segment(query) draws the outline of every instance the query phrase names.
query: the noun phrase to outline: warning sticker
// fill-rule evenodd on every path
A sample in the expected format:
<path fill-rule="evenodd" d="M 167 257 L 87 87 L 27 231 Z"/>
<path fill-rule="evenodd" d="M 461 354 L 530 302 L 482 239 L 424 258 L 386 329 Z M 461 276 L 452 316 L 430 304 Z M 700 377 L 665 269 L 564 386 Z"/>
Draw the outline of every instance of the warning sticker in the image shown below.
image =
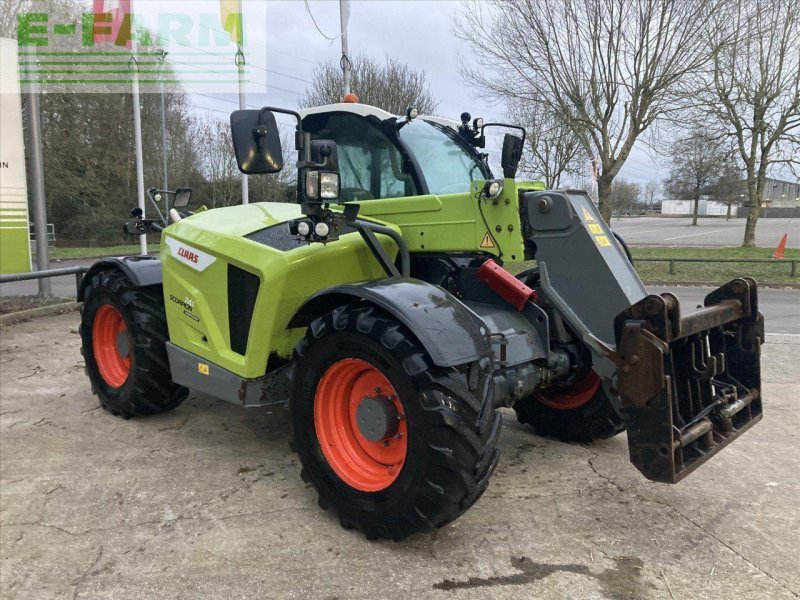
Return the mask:
<path fill-rule="evenodd" d="M 605 233 L 604 232 L 601 225 L 597 223 L 588 223 L 587 226 L 590 232 L 591 233 L 596 235 L 599 234 L 601 235 Z"/>
<path fill-rule="evenodd" d="M 490 234 L 487 232 L 483 238 L 480 244 L 480 248 L 494 248 L 495 244 Z"/>
<path fill-rule="evenodd" d="M 608 247 L 611 245 L 610 241 L 608 237 L 604 235 L 599 235 L 601 236 L 595 236 L 595 239 L 598 245 L 602 247 Z"/>
<path fill-rule="evenodd" d="M 207 364 L 202 363 L 198 363 L 198 372 L 201 374 L 205 375 L 209 375 L 209 365 Z"/>
<path fill-rule="evenodd" d="M 596 222 L 596 220 L 592 214 L 584 207 L 582 207 L 582 212 L 584 220 L 588 222 Z"/>

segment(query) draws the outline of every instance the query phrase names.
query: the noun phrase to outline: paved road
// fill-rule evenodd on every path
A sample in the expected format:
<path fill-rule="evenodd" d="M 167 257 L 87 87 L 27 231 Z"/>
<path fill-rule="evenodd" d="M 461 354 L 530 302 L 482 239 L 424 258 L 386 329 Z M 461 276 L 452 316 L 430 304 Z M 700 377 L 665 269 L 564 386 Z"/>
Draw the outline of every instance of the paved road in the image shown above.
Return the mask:
<path fill-rule="evenodd" d="M 612 219 L 612 229 L 621 235 L 629 245 L 703 246 L 728 247 L 741 245 L 743 239 L 745 224 L 745 219 L 704 218 L 700 219 L 697 226 L 691 226 L 692 218 L 640 217 L 638 218 Z M 788 234 L 787 248 L 800 248 L 800 218 L 782 219 L 763 218 L 758 221 L 756 232 L 756 245 L 769 248 L 776 247 L 784 233 Z"/>
<path fill-rule="evenodd" d="M 335 516 L 318 508 L 315 492 L 300 480 L 298 458 L 288 449 L 288 417 L 283 408 L 245 410 L 195 393 L 173 412 L 151 418 L 123 420 L 99 409 L 84 373 L 77 332 L 78 315 L 73 313 L 9 327 L 0 339 L 0 596 L 6 600 L 61 599 L 340 598 L 369 600 L 394 596 L 439 600 L 548 598 L 617 599 L 796 599 L 800 593 L 800 572 L 797 560 L 799 517 L 797 409 L 800 337 L 773 333 L 764 347 L 764 420 L 685 480 L 675 486 L 647 483 L 628 462 L 626 435 L 589 445 L 567 444 L 536 436 L 504 410 L 500 462 L 484 496 L 456 522 L 432 534 L 419 534 L 400 542 L 369 542 L 354 531 L 342 530 Z"/>

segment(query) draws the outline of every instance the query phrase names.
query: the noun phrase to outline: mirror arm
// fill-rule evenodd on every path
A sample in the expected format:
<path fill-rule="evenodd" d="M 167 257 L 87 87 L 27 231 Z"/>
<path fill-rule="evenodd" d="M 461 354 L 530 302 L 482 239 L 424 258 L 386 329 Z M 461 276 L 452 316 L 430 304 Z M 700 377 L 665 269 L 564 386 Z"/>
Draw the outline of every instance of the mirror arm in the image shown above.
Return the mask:
<path fill-rule="evenodd" d="M 302 117 L 298 112 L 288 109 L 267 106 L 261 109 L 261 116 L 266 111 L 277 113 L 286 114 L 292 116 L 297 120 L 295 140 L 295 149 L 303 152 L 303 160 L 301 163 L 311 163 L 310 150 L 310 134 L 303 131 L 302 126 Z M 302 165 L 298 164 L 298 169 L 308 165 Z"/>
<path fill-rule="evenodd" d="M 492 126 L 505 127 L 505 128 L 514 129 L 522 132 L 522 142 L 523 146 L 526 139 L 526 129 L 521 126 L 495 122 L 485 123 L 481 128 L 481 136 L 483 136 L 485 128 Z"/>
<path fill-rule="evenodd" d="M 153 195 L 148 194 L 149 196 L 150 201 L 153 206 L 158 214 L 160 219 L 164 225 L 167 225 L 168 223 L 161 211 L 156 201 L 155 200 Z M 152 190 L 148 190 L 149 193 Z"/>

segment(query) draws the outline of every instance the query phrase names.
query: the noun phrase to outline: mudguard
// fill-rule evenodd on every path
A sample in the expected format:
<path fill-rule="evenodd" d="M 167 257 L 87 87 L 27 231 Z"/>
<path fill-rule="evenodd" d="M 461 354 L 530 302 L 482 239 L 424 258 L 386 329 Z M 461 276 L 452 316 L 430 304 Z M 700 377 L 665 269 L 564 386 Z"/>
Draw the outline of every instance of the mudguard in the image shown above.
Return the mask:
<path fill-rule="evenodd" d="M 308 326 L 315 318 L 345 303 L 360 301 L 372 304 L 391 314 L 411 330 L 428 352 L 437 366 L 450 367 L 472 362 L 489 356 L 491 352 L 487 339 L 487 328 L 476 315 L 455 297 L 440 287 L 413 278 L 387 278 L 360 284 L 339 285 L 320 291 L 304 303 L 289 323 L 288 328 Z"/>
<path fill-rule="evenodd" d="M 79 302 L 84 301 L 85 292 L 94 274 L 99 271 L 106 269 L 115 269 L 124 273 L 136 287 L 143 287 L 161 284 L 163 279 L 160 259 L 156 256 L 129 256 L 125 257 L 115 257 L 105 258 L 94 263 L 84 277 L 77 296 Z"/>

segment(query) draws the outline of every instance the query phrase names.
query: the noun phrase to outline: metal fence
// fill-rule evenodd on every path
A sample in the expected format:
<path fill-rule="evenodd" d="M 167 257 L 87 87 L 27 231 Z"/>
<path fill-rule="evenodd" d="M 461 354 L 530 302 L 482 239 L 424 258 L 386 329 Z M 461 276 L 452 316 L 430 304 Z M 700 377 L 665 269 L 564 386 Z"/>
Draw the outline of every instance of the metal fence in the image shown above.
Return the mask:
<path fill-rule="evenodd" d="M 752 258 L 748 259 L 744 258 L 740 259 L 732 258 L 673 258 L 651 257 L 634 257 L 634 263 L 643 262 L 665 262 L 669 263 L 669 274 L 674 274 L 675 270 L 675 263 L 768 263 L 774 265 L 790 265 L 790 277 L 796 277 L 798 272 L 797 265 L 800 260 L 796 259 L 774 259 L 766 258 L 762 259 Z"/>

